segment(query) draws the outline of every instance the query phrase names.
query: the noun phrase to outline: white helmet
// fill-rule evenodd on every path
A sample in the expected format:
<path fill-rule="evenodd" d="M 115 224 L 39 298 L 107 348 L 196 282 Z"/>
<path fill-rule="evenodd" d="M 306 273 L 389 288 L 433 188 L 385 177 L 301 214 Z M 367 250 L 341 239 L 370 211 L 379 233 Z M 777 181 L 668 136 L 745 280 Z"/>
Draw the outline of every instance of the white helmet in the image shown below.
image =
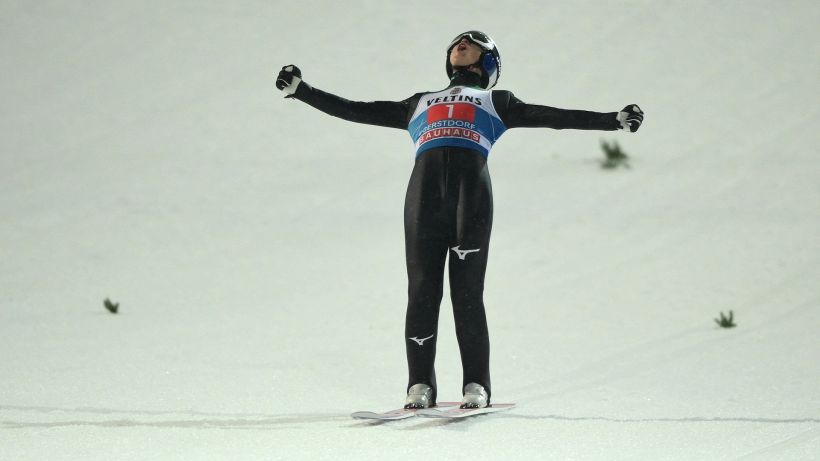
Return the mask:
<path fill-rule="evenodd" d="M 483 74 L 481 80 L 481 84 L 484 89 L 490 89 L 496 84 L 500 75 L 501 61 L 499 52 L 495 43 L 489 36 L 479 31 L 467 31 L 456 36 L 447 48 L 446 63 L 447 76 L 451 79 L 454 71 L 449 58 L 451 52 L 454 46 L 464 38 L 482 48 L 482 53 L 476 63 L 482 70 Z"/>

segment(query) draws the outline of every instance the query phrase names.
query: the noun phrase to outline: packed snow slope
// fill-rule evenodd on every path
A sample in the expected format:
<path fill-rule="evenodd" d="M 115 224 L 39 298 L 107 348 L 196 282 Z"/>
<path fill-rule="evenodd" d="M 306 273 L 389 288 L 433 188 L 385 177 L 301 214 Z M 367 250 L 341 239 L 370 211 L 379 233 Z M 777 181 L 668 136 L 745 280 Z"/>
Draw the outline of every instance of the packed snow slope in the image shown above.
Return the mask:
<path fill-rule="evenodd" d="M 803 460 L 820 457 L 820 91 L 820 5 L 813 1 L 382 2 L 261 2 L 125 1 L 0 1 L 0 460 L 400 459 Z M 396 100 L 445 86 L 445 47 L 455 34 L 470 29 L 485 30 L 499 43 L 503 61 L 500 85 L 528 103 L 610 112 L 638 102 L 648 115 L 639 133 L 520 129 L 507 132 L 489 156 L 495 194 L 495 222 L 485 296 L 491 332 L 494 399 L 519 403 L 514 411 L 452 423 L 421 419 L 377 426 L 349 419 L 354 410 L 386 410 L 401 405 L 406 382 L 403 329 L 406 298 L 402 214 L 405 187 L 415 158 L 407 132 L 343 122 L 281 95 L 273 77 L 286 63 L 300 65 L 306 82 L 354 100 Z M 444 401 L 460 398 L 461 372 L 449 303 L 445 294 L 438 352 L 439 395 Z M 617 141 L 630 157 L 631 169 L 603 170 L 600 141 Z M 712 319 L 733 310 L 737 328 L 720 329 Z M 109 314 L 101 304 L 106 297 L 120 304 L 119 314 Z"/>

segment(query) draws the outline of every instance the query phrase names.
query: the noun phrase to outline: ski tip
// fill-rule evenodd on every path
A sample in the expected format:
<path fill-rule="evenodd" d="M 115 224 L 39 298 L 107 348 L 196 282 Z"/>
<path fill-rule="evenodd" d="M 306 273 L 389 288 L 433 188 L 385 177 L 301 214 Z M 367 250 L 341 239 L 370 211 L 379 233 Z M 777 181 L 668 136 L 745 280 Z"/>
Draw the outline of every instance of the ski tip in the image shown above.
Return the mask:
<path fill-rule="evenodd" d="M 350 415 L 353 419 L 362 420 L 379 420 L 384 421 L 404 419 L 414 416 L 414 411 L 409 410 L 403 411 L 396 410 L 394 411 L 380 413 L 368 411 L 363 411 L 355 412 Z"/>

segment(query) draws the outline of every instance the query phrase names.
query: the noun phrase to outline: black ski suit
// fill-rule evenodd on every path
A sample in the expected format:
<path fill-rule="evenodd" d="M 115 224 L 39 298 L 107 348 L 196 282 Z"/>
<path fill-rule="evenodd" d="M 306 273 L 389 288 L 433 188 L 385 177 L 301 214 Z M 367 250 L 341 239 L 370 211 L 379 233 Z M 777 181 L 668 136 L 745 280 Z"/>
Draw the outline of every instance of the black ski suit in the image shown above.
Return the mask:
<path fill-rule="evenodd" d="M 439 310 L 443 292 L 445 258 L 450 254 L 449 273 L 451 298 L 463 369 L 463 384 L 474 382 L 482 385 L 491 396 L 489 364 L 489 338 L 483 298 L 484 281 L 492 223 L 492 194 L 487 162 L 488 148 L 476 145 L 473 149 L 468 141 L 445 137 L 453 133 L 437 132 L 436 147 L 417 149 L 417 156 L 407 189 L 404 212 L 406 259 L 408 278 L 408 302 L 406 314 L 405 339 L 409 372 L 408 387 L 423 382 L 433 388 L 433 403 L 436 398 L 436 382 L 434 366 Z M 292 96 L 331 115 L 355 122 L 408 130 L 412 117 L 424 108 L 420 101 L 425 100 L 428 107 L 442 105 L 449 109 L 449 116 L 453 119 L 453 109 L 447 104 L 460 96 L 447 96 L 430 101 L 429 95 L 440 92 L 418 93 L 402 101 L 353 102 L 319 90 L 302 82 Z M 557 129 L 615 130 L 620 127 L 615 114 L 563 109 L 524 103 L 508 91 L 495 90 L 490 92 L 494 110 L 503 126 L 496 120 L 495 131 L 518 127 L 545 127 Z M 480 87 L 480 76 L 468 71 L 456 71 L 447 90 L 456 95 L 463 89 Z M 433 131 L 428 124 L 425 134 L 432 138 Z"/>

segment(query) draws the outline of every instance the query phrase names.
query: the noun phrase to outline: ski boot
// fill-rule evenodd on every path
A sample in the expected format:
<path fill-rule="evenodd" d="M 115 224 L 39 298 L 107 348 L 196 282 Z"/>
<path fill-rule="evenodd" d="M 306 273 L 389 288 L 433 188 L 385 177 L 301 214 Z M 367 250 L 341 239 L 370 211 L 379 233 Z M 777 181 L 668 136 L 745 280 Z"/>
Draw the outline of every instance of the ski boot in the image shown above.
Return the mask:
<path fill-rule="evenodd" d="M 433 389 L 427 384 L 420 383 L 412 386 L 409 389 L 404 407 L 406 409 L 422 409 L 434 406 L 435 403 L 433 399 Z"/>
<path fill-rule="evenodd" d="M 468 383 L 464 388 L 464 396 L 460 408 L 464 409 L 467 408 L 484 408 L 488 406 L 489 402 L 488 394 L 482 385 L 475 383 Z"/>

